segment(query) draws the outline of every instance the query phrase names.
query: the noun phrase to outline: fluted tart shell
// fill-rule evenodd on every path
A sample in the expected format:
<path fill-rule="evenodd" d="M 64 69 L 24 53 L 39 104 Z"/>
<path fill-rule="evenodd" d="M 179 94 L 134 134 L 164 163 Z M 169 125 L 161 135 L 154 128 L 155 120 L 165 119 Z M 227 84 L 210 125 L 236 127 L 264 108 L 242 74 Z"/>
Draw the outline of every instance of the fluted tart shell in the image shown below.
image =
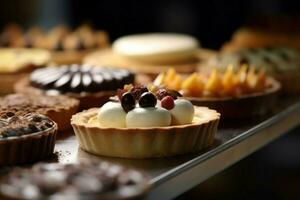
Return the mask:
<path fill-rule="evenodd" d="M 32 163 L 43 159 L 48 157 L 52 155 L 54 151 L 55 144 L 57 132 L 57 124 L 54 123 L 53 127 L 46 130 L 26 135 L 11 137 L 4 139 L 0 139 L 0 166 Z"/>
<path fill-rule="evenodd" d="M 116 157 L 141 159 L 145 158 L 164 157 L 196 152 L 211 146 L 213 144 L 220 117 L 219 113 L 206 107 L 195 107 L 195 112 L 192 124 L 162 127 L 132 128 L 110 128 L 102 127 L 88 123 L 89 119 L 96 116 L 98 112 L 99 108 L 94 108 L 78 113 L 71 118 L 71 123 L 80 146 L 83 150 L 96 155 Z"/>

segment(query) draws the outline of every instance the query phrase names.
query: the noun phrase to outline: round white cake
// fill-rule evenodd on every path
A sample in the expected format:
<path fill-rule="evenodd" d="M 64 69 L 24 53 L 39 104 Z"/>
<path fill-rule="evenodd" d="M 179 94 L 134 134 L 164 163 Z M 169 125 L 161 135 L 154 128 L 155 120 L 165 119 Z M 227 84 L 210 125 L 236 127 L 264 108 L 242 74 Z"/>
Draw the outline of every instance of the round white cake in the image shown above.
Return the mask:
<path fill-rule="evenodd" d="M 140 34 L 125 36 L 118 39 L 113 43 L 113 52 L 121 56 L 146 62 L 155 63 L 164 63 L 169 64 L 179 62 L 186 62 L 190 60 L 195 58 L 195 53 L 199 46 L 199 43 L 196 38 L 188 35 L 172 33 L 148 33 L 146 34 Z"/>

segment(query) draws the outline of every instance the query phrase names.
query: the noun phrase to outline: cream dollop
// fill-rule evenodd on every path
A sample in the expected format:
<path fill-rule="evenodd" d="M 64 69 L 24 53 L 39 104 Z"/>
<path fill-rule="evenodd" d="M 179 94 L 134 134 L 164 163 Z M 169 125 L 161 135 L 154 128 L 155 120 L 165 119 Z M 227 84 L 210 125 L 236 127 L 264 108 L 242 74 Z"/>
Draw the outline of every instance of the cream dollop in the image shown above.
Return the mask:
<path fill-rule="evenodd" d="M 97 114 L 98 121 L 102 126 L 107 127 L 123 128 L 126 127 L 126 113 L 123 109 L 120 103 L 116 102 L 108 102 L 102 106 L 99 110 L 98 115 Z"/>
<path fill-rule="evenodd" d="M 183 99 L 176 99 L 174 102 L 175 105 L 174 108 L 170 110 L 170 112 L 172 116 L 172 124 L 175 125 L 181 125 L 193 123 L 192 122 L 194 114 L 194 107 L 190 101 Z"/>
<path fill-rule="evenodd" d="M 150 107 L 144 108 L 138 107 L 134 109 L 127 113 L 126 120 L 126 126 L 129 127 L 158 127 L 169 126 L 171 123 L 171 115 L 169 111 L 163 108 L 159 107 Z"/>

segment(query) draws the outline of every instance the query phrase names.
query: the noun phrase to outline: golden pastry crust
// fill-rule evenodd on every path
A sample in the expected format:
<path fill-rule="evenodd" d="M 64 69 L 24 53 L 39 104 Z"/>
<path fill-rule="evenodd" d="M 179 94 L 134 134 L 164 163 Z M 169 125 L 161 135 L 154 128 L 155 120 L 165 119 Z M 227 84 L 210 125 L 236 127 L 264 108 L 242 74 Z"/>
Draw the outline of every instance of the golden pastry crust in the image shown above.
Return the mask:
<path fill-rule="evenodd" d="M 191 124 L 175 126 L 146 128 L 105 128 L 89 124 L 88 125 L 88 120 L 92 117 L 96 116 L 98 112 L 97 108 L 87 110 L 77 114 L 72 117 L 71 122 L 76 136 L 82 149 L 88 152 L 98 155 L 117 157 L 141 159 L 145 158 L 162 157 L 172 156 L 200 151 L 205 148 L 209 147 L 213 144 L 219 121 L 221 115 L 214 110 L 211 110 L 206 107 L 195 107 L 195 113 L 193 122 Z"/>

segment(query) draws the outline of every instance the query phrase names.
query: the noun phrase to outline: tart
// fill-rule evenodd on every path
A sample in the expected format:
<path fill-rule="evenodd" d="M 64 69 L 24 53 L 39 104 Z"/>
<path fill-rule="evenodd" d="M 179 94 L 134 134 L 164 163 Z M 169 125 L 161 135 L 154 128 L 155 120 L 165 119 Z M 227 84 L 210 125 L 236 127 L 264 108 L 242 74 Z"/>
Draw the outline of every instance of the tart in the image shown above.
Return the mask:
<path fill-rule="evenodd" d="M 274 47 L 284 46 L 292 48 L 300 49 L 300 21 L 298 16 L 276 15 L 264 15 L 260 16 L 257 16 L 253 19 L 246 26 L 242 27 L 235 31 L 230 41 L 224 44 L 222 48 L 223 51 L 235 51 L 243 49 L 253 48 Z"/>
<path fill-rule="evenodd" d="M 300 42 L 299 31 L 297 32 L 293 32 L 283 33 L 281 32 L 262 29 L 257 28 L 243 27 L 245 28 L 238 29 L 233 35 L 231 40 L 223 45 L 221 49 L 223 50 L 221 51 L 232 52 L 237 51 L 243 49 L 255 48 L 274 47 L 278 47 L 283 46 L 300 49 Z"/>
<path fill-rule="evenodd" d="M 58 64 L 67 64 L 80 63 L 85 55 L 91 52 L 96 49 L 106 48 L 109 44 L 108 34 L 104 31 L 97 30 L 93 30 L 90 26 L 86 25 L 80 26 L 74 30 L 70 30 L 67 26 L 61 25 L 54 27 L 50 31 L 46 32 L 39 27 L 32 27 L 27 30 L 23 30 L 20 26 L 16 25 L 10 25 L 5 28 L 0 36 L 0 46 L 10 47 L 29 48 L 40 48 L 50 50 L 52 55 L 51 59 L 53 63 Z"/>
<path fill-rule="evenodd" d="M 129 84 L 134 82 L 134 76 L 130 71 L 122 69 L 114 69 L 106 67 L 99 67 L 87 65 L 74 65 L 55 67 L 51 67 L 35 70 L 30 76 L 19 81 L 15 86 L 15 91 L 22 93 L 39 95 L 42 94 L 53 96 L 61 94 L 80 100 L 80 108 L 83 109 L 100 106 L 106 102 L 110 96 L 114 95 L 117 88 L 121 87 L 125 84 Z"/>
<path fill-rule="evenodd" d="M 13 93 L 14 89 L 13 86 L 17 80 L 21 79 L 33 70 L 37 68 L 45 66 L 50 60 L 50 54 L 48 51 L 39 49 L 21 49 L 7 48 L 5 49 L 0 49 L 0 95 L 8 94 Z"/>
<path fill-rule="evenodd" d="M 258 70 L 262 69 L 266 71 L 267 75 L 273 76 L 277 80 L 282 84 L 282 91 L 289 94 L 294 93 L 298 93 L 300 90 L 299 84 L 294 84 L 299 80 L 300 76 L 300 51 L 294 49 L 286 48 L 258 48 L 256 49 L 246 49 L 234 52 L 222 53 L 211 58 L 205 63 L 204 62 L 200 68 L 200 71 L 210 71 L 216 67 L 220 71 L 225 71 L 227 66 L 230 64 L 232 64 L 235 70 L 239 69 L 242 65 L 242 64 L 246 64 L 255 68 Z"/>
<path fill-rule="evenodd" d="M 102 199 L 109 200 L 140 199 L 144 197 L 149 187 L 148 177 L 138 171 L 122 167 L 118 165 L 105 162 L 82 162 L 77 164 L 41 163 L 36 165 L 31 168 L 16 168 L 3 178 L 2 182 L 0 184 L 0 192 L 3 197 L 8 198 L 24 200 L 31 199 L 86 199 L 91 200 Z"/>
<path fill-rule="evenodd" d="M 184 97 L 189 100 L 195 105 L 207 106 L 216 110 L 221 113 L 224 119 L 231 119 L 252 118 L 257 116 L 261 116 L 269 112 L 274 104 L 279 90 L 280 90 L 280 83 L 270 77 L 266 76 L 264 71 L 256 71 L 255 68 L 249 68 L 245 65 L 238 71 L 234 71 L 233 65 L 229 65 L 224 73 L 222 73 L 215 69 L 209 74 L 194 73 L 190 75 L 185 75 L 177 74 L 174 69 L 170 69 L 166 72 L 159 75 L 154 82 L 154 85 L 171 89 L 179 90 Z"/>
<path fill-rule="evenodd" d="M 57 127 L 56 123 L 47 117 L 43 115 L 37 114 L 32 113 L 22 114 L 16 112 L 8 111 L 0 111 L 0 166 L 7 165 L 13 165 L 18 164 L 29 163 L 43 159 L 53 154 L 54 147 L 56 135 Z"/>
<path fill-rule="evenodd" d="M 148 33 L 146 34 L 140 34 L 124 36 L 116 40 L 113 44 L 111 49 L 104 49 L 87 56 L 84 60 L 84 63 L 102 65 L 107 65 L 130 69 L 135 72 L 151 75 L 155 75 L 164 70 L 167 66 L 171 66 L 182 72 L 191 72 L 196 69 L 199 58 L 198 56 L 199 52 L 199 43 L 196 38 L 188 35 L 172 33 Z"/>
<path fill-rule="evenodd" d="M 117 157 L 142 159 L 143 158 L 164 157 L 196 152 L 211 146 L 213 144 L 220 116 L 217 112 L 206 107 L 198 107 L 194 106 L 188 101 L 184 99 L 178 98 L 178 93 L 174 92 L 168 92 L 159 90 L 155 91 L 142 86 L 125 86 L 123 90 L 118 90 L 118 95 L 119 101 L 109 101 L 100 108 L 94 108 L 78 113 L 72 117 L 71 122 L 76 136 L 82 149 L 93 154 L 98 155 Z"/>
<path fill-rule="evenodd" d="M 37 95 L 15 94 L 11 94 L 0 98 L 0 112 L 14 112 L 18 114 L 34 113 L 38 113 L 47 116 L 56 122 L 60 131 L 66 130 L 71 128 L 70 121 L 72 115 L 76 113 L 79 106 L 79 101 L 75 99 L 64 96 L 47 96 L 43 95 L 35 96 Z"/>

